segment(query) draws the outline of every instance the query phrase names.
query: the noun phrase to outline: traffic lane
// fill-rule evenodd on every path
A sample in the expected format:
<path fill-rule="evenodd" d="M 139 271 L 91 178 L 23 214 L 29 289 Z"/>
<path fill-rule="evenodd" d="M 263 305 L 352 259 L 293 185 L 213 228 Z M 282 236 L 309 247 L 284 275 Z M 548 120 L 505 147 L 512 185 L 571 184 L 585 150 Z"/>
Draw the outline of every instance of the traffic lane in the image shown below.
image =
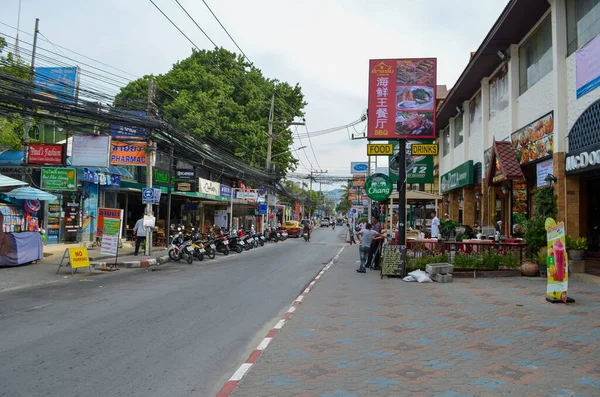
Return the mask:
<path fill-rule="evenodd" d="M 270 322 L 274 324 L 278 314 L 287 307 L 319 270 L 323 263 L 335 255 L 341 244 L 340 234 L 330 230 L 315 231 L 310 242 L 306 243 L 301 239 L 293 239 L 211 261 L 197 262 L 193 265 L 171 264 L 160 271 L 127 274 L 123 277 L 93 278 L 86 282 L 73 282 L 55 289 L 51 286 L 1 295 L 3 301 L 16 308 L 15 300 L 25 299 L 31 310 L 6 312 L 0 318 L 0 377 L 7 380 L 0 388 L 0 395 L 13 396 L 48 395 L 81 395 L 92 396 L 126 394 L 134 396 L 192 395 L 197 396 L 212 396 L 247 357 L 251 340 L 265 336 L 257 334 Z"/>

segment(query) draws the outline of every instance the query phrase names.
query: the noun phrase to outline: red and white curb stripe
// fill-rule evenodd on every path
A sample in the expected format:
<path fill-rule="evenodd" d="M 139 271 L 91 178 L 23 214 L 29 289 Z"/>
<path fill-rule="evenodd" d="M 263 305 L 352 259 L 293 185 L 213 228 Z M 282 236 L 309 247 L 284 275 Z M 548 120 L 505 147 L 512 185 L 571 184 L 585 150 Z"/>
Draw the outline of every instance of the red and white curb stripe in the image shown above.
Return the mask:
<path fill-rule="evenodd" d="M 345 247 L 344 245 L 338 252 L 332 260 L 326 265 L 322 269 L 308 286 L 294 301 L 288 310 L 270 331 L 248 358 L 234 373 L 220 391 L 216 395 L 216 397 L 228 397 L 233 391 L 241 380 L 258 359 L 262 353 L 296 310 L 302 302 L 305 296 L 311 291 L 314 286 L 321 278 L 324 274 L 338 259 Z"/>

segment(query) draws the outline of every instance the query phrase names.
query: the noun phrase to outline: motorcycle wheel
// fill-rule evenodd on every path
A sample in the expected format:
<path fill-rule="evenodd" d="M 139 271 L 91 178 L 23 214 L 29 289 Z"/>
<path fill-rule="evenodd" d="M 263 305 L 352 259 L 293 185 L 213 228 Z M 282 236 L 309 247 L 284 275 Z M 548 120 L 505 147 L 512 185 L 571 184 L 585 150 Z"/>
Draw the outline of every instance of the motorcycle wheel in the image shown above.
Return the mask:
<path fill-rule="evenodd" d="M 170 249 L 168 253 L 169 256 L 171 260 L 175 261 L 179 261 L 181 258 L 177 255 L 175 253 L 173 249 Z"/>
<path fill-rule="evenodd" d="M 196 258 L 200 261 L 203 261 L 204 257 L 204 254 L 202 252 L 198 251 L 196 251 L 195 254 Z"/>
<path fill-rule="evenodd" d="M 208 252 L 207 250 L 207 255 L 210 259 L 214 259 L 216 255 L 215 249 L 214 251 L 212 248 L 209 248 Z"/>
<path fill-rule="evenodd" d="M 229 255 L 229 247 L 225 247 L 223 251 L 223 253 L 225 256 Z"/>
<path fill-rule="evenodd" d="M 248 243 L 246 243 L 243 247 L 243 249 L 247 251 L 251 249 L 253 247 Z"/>
<path fill-rule="evenodd" d="M 238 253 L 240 253 L 244 250 L 243 249 L 240 245 L 236 245 L 235 247 L 235 251 Z"/>
<path fill-rule="evenodd" d="M 193 258 L 194 260 L 193 256 L 186 252 L 187 253 L 184 253 L 185 258 L 187 263 L 190 264 L 194 263 L 193 262 Z"/>
<path fill-rule="evenodd" d="M 259 246 L 264 246 L 264 241 L 260 240 L 259 244 L 261 245 Z"/>

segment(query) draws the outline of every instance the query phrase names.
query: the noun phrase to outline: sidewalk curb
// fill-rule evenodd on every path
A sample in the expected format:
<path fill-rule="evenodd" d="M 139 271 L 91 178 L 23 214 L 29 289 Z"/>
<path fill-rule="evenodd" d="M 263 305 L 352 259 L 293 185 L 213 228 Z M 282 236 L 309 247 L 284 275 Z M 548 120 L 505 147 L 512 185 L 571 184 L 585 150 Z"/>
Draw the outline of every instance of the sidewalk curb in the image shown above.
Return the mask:
<path fill-rule="evenodd" d="M 332 260 L 328 262 L 315 277 L 308 286 L 294 301 L 288 310 L 276 324 L 267 334 L 257 347 L 250 355 L 246 361 L 237 369 L 227 382 L 216 395 L 216 397 L 228 397 L 234 390 L 242 379 L 256 362 L 262 353 L 291 317 L 295 311 L 301 304 L 305 296 L 311 291 L 314 286 L 331 266 L 338 261 L 339 257 L 346 246 L 343 246 L 337 253 Z"/>
<path fill-rule="evenodd" d="M 165 255 L 160 257 L 148 259 L 147 260 L 131 261 L 117 262 L 116 265 L 117 267 L 128 268 L 143 268 L 152 266 L 157 265 L 161 265 L 170 261 L 169 255 Z M 89 264 L 95 269 L 97 269 L 109 265 L 113 265 L 113 263 L 93 261 Z"/>

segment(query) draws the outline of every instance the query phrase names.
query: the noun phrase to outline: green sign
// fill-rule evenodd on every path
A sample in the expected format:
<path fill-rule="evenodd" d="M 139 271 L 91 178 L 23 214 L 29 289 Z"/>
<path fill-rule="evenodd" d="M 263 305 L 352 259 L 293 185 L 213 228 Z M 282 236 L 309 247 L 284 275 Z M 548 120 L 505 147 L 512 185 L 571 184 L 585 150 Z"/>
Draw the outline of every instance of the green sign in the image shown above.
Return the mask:
<path fill-rule="evenodd" d="M 108 218 L 104 218 L 104 227 L 103 236 L 108 235 L 114 236 L 118 236 L 120 232 L 120 219 Z"/>
<path fill-rule="evenodd" d="M 365 189 L 367 196 L 373 200 L 378 201 L 384 201 L 391 195 L 393 186 L 392 183 L 387 175 L 381 173 L 377 173 L 370 176 L 366 181 L 365 185 Z"/>
<path fill-rule="evenodd" d="M 443 175 L 442 174 L 440 185 L 442 194 L 443 193 L 465 186 L 473 185 L 473 162 L 474 161 L 470 160 L 466 162 L 455 168 L 451 171 Z"/>
<path fill-rule="evenodd" d="M 49 168 L 43 167 L 41 170 L 41 181 L 40 186 L 42 189 L 54 191 L 60 190 L 65 191 L 76 191 L 77 187 L 76 178 L 77 172 L 75 168 Z"/>
<path fill-rule="evenodd" d="M 407 184 L 434 184 L 434 156 L 415 156 L 407 155 L 407 158 L 411 159 L 414 163 L 414 167 L 407 172 Z M 395 185 L 398 181 L 398 170 L 397 165 L 392 166 L 391 160 L 394 156 L 389 156 L 390 162 L 388 173 L 391 181 Z M 433 141 L 411 141 L 407 141 L 407 146 L 413 143 L 418 144 L 431 144 Z M 397 141 L 389 141 L 394 144 L 394 152 L 397 153 Z"/>

